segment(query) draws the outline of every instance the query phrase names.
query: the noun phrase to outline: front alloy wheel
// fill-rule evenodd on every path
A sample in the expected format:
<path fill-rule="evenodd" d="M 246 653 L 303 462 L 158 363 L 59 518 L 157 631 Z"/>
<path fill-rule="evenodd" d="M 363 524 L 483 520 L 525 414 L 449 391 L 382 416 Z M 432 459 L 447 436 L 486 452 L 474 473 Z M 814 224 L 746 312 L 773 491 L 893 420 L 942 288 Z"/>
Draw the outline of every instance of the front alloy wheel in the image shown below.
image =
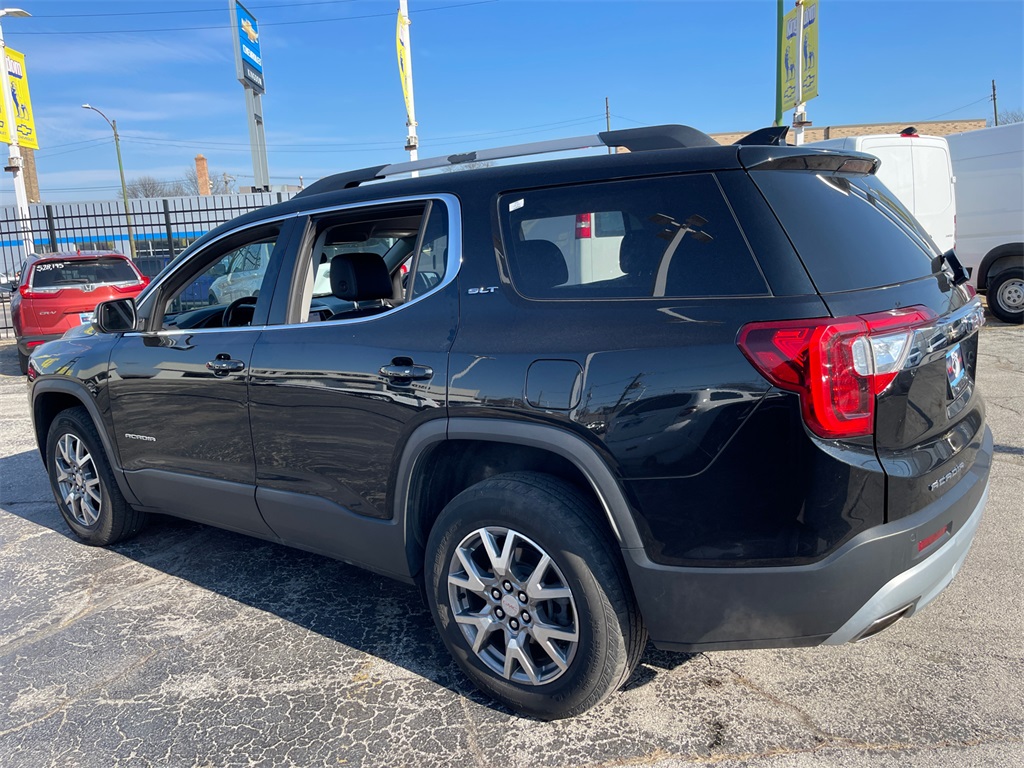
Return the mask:
<path fill-rule="evenodd" d="M 486 666 L 507 680 L 528 685 L 546 684 L 560 677 L 572 662 L 580 641 L 575 600 L 563 574 L 547 553 L 537 544 L 517 531 L 501 527 L 488 527 L 475 530 L 465 537 L 454 551 L 448 570 L 448 595 L 454 618 L 473 651 Z"/>
<path fill-rule="evenodd" d="M 56 473 L 56 483 L 60 497 L 76 522 L 85 527 L 92 527 L 98 522 L 102 509 L 102 498 L 98 473 L 90 452 L 82 440 L 75 434 L 65 433 L 57 441 L 53 457 Z"/>
<path fill-rule="evenodd" d="M 73 407 L 59 413 L 48 427 L 45 452 L 47 471 L 54 496 L 61 514 L 73 532 L 86 543 L 93 545 L 108 545 L 129 537 L 141 530 L 146 520 L 146 514 L 131 507 L 121 492 L 103 448 L 103 443 L 89 414 L 83 407 Z"/>

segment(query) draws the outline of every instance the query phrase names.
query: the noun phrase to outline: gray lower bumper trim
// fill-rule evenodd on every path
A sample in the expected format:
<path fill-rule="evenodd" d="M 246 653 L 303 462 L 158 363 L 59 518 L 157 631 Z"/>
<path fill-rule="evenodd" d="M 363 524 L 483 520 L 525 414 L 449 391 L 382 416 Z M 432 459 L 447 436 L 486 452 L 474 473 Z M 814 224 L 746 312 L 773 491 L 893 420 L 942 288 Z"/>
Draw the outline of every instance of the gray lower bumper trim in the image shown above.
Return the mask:
<path fill-rule="evenodd" d="M 914 607 L 906 613 L 908 617 L 922 609 L 948 585 L 963 565 L 980 521 L 990 488 L 987 483 L 985 489 L 975 508 L 961 529 L 944 544 L 941 549 L 914 567 L 898 575 L 883 586 L 838 630 L 826 640 L 825 644 L 841 644 L 853 641 L 875 622 L 910 604 Z"/>

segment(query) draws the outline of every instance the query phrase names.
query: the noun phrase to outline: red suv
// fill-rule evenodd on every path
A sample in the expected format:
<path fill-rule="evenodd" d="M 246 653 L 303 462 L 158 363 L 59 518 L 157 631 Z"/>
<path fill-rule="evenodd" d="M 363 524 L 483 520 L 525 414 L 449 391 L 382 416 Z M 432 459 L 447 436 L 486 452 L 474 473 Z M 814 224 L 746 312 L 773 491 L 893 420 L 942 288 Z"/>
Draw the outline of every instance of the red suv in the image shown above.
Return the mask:
<path fill-rule="evenodd" d="M 66 331 L 83 323 L 91 322 L 94 309 L 99 302 L 115 298 L 134 297 L 148 284 L 148 280 L 127 257 L 116 253 L 100 251 L 79 251 L 74 253 L 61 253 L 30 256 L 24 265 L 17 291 L 13 294 L 11 311 L 17 341 L 19 361 L 23 373 L 27 372 L 28 357 L 32 349 L 47 341 L 61 337 Z"/>

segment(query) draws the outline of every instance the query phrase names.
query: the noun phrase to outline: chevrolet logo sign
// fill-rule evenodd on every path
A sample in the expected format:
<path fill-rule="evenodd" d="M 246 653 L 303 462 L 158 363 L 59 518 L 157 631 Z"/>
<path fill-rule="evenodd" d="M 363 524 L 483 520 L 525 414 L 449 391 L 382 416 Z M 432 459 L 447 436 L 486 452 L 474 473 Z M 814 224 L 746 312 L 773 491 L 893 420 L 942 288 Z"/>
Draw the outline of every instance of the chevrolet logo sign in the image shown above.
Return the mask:
<path fill-rule="evenodd" d="M 256 29 L 253 27 L 251 22 L 247 19 L 243 19 L 241 22 L 241 28 L 243 32 L 248 38 L 251 43 L 256 43 L 258 39 L 259 35 Z"/>

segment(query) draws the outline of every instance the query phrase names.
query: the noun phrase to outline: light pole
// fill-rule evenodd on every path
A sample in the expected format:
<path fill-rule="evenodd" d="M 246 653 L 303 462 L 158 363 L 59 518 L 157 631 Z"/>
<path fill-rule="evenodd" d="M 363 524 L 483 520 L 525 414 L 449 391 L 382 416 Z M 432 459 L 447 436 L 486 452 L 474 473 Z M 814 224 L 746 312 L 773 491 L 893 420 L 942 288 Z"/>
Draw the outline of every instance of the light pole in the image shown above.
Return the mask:
<path fill-rule="evenodd" d="M 3 91 L 3 109 L 9 135 L 9 160 L 5 169 L 12 172 L 15 193 L 19 231 L 26 257 L 33 252 L 33 244 L 27 195 L 23 173 L 23 163 L 18 142 L 18 135 L 7 62 L 6 47 L 3 38 L 2 28 L 0 28 L 0 56 L 2 60 L 2 81 L 0 87 Z M 29 17 L 30 13 L 18 8 L 0 8 L 0 17 Z"/>
<path fill-rule="evenodd" d="M 136 246 L 133 233 L 132 221 L 129 208 L 128 197 L 119 142 L 119 137 L 115 120 L 108 119 L 104 113 L 95 107 L 88 104 L 83 104 L 81 108 L 97 112 L 112 128 L 118 162 L 123 200 L 125 211 L 130 251 L 130 255 L 133 260 L 136 258 Z"/>

